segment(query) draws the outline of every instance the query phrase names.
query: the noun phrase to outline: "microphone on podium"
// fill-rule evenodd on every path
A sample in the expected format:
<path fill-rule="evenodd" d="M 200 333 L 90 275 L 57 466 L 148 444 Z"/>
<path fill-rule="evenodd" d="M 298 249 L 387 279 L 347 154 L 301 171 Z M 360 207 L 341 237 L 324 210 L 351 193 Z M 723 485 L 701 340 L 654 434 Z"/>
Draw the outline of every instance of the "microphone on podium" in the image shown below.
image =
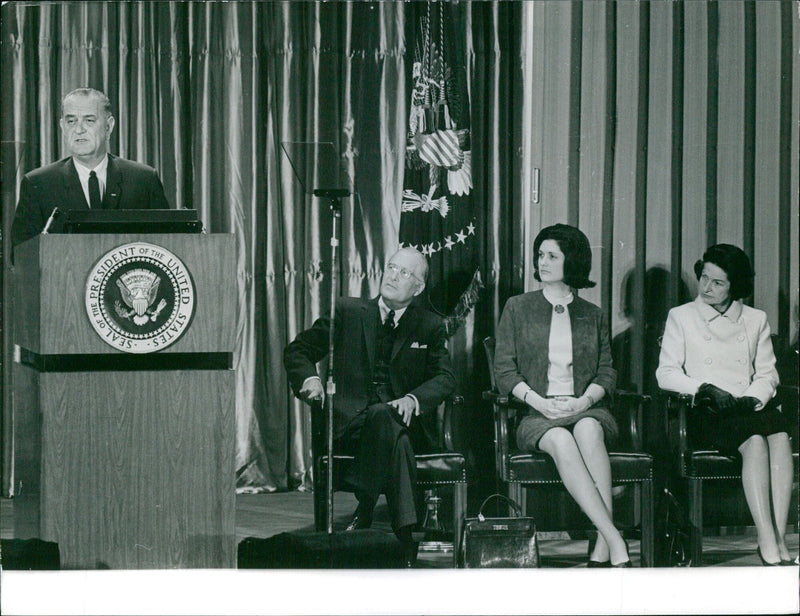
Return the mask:
<path fill-rule="evenodd" d="M 55 207 L 52 212 L 47 221 L 41 233 L 42 234 L 47 234 L 56 216 L 60 213 L 57 207 Z"/>

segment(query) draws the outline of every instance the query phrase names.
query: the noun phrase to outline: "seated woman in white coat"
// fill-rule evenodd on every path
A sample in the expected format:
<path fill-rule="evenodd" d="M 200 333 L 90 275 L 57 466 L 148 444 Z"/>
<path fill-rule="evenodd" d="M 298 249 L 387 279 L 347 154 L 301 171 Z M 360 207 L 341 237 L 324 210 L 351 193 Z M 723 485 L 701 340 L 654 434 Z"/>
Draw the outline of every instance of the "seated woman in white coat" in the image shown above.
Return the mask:
<path fill-rule="evenodd" d="M 715 448 L 729 455 L 742 455 L 742 481 L 747 502 L 757 529 L 758 553 L 764 565 L 793 564 L 784 539 L 792 488 L 793 462 L 787 429 L 789 419 L 774 399 L 779 381 L 766 313 L 743 304 L 742 300 L 753 293 L 754 271 L 746 254 L 740 248 L 727 244 L 718 244 L 709 248 L 694 267 L 698 282 L 698 296 L 694 301 L 671 309 L 666 323 L 656 377 L 662 389 L 694 396 L 694 405 L 687 417 L 689 435 L 696 446 Z"/>

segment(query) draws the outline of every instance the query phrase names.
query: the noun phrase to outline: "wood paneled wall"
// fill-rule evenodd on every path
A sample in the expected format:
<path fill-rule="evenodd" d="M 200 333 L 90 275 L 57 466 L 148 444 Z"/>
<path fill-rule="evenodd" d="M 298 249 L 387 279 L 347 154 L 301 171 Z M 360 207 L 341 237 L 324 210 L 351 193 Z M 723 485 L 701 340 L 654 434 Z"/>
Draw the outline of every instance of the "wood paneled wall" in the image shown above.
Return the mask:
<path fill-rule="evenodd" d="M 522 11 L 529 27 L 531 102 L 531 167 L 542 170 L 538 203 L 531 197 L 527 219 L 531 241 L 541 227 L 558 222 L 576 224 L 588 235 L 593 247 L 593 278 L 599 285 L 581 294 L 602 306 L 610 316 L 613 336 L 628 332 L 628 352 L 642 358 L 671 306 L 694 296 L 697 284 L 691 267 L 709 245 L 722 241 L 739 245 L 751 256 L 757 273 L 753 305 L 766 311 L 783 351 L 798 338 L 798 133 L 800 100 L 799 20 L 796 2 L 769 0 L 714 2 L 529 2 Z M 632 383 L 642 387 L 648 379 L 646 362 L 632 362 Z M 533 288 L 532 241 L 528 243 L 526 288 Z"/>

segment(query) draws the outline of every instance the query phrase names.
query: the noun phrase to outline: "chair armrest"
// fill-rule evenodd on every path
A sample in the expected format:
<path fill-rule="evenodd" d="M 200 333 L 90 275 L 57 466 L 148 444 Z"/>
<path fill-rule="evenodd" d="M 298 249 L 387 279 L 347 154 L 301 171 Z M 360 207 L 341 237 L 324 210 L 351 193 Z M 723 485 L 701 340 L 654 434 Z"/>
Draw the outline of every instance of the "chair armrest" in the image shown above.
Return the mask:
<path fill-rule="evenodd" d="M 628 412 L 628 424 L 632 446 L 633 450 L 639 452 L 643 451 L 643 438 L 641 432 L 641 427 L 643 424 L 643 412 L 644 406 L 652 402 L 652 397 L 646 394 L 642 394 L 626 390 L 614 390 L 613 397 L 614 402 L 623 402 Z"/>
<path fill-rule="evenodd" d="M 442 450 L 450 452 L 455 452 L 454 425 L 455 420 L 463 411 L 463 406 L 464 398 L 459 395 L 452 395 L 445 399 L 442 423 L 439 435 L 439 446 Z"/>
<path fill-rule="evenodd" d="M 687 431 L 687 408 L 691 407 L 693 403 L 693 396 L 686 394 L 669 391 L 665 390 L 661 390 L 659 395 L 665 402 L 666 409 L 665 418 L 666 433 L 670 442 L 670 448 L 682 455 L 689 450 Z M 677 419 L 677 424 L 675 428 L 671 428 L 670 418 Z"/>
<path fill-rule="evenodd" d="M 631 391 L 618 389 L 613 393 L 615 399 L 621 399 L 631 401 L 639 404 L 652 402 L 652 396 Z"/>
<path fill-rule="evenodd" d="M 518 413 L 524 413 L 528 407 L 525 403 L 512 396 L 500 395 L 496 390 L 489 390 L 482 393 L 483 399 L 491 402 L 494 406 L 495 422 L 504 422 L 506 426 L 516 418 Z"/>
<path fill-rule="evenodd" d="M 482 392 L 482 398 L 494 404 L 502 406 L 506 408 L 509 417 L 514 417 L 518 411 L 523 411 L 527 406 L 525 403 L 511 396 L 504 396 L 493 390 Z"/>
<path fill-rule="evenodd" d="M 508 396 L 501 396 L 498 392 L 492 390 L 492 391 L 482 391 L 482 397 L 484 400 L 492 402 L 494 404 L 508 405 L 509 400 Z"/>
<path fill-rule="evenodd" d="M 512 397 L 500 395 L 496 390 L 483 391 L 482 397 L 493 404 L 494 414 L 495 447 L 496 459 L 496 470 L 500 478 L 504 479 L 508 477 L 507 460 L 511 450 L 509 442 L 512 432 L 510 426 L 513 417 L 515 417 L 518 409 L 524 408 L 525 404 Z"/>

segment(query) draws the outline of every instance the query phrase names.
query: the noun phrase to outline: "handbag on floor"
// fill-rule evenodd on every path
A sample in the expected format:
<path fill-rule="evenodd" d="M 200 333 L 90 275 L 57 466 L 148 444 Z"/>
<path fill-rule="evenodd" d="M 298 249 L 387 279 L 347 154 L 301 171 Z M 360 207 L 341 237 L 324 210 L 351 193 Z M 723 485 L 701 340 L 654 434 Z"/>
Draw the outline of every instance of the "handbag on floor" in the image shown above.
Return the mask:
<path fill-rule="evenodd" d="M 689 528 L 682 511 L 681 505 L 669 489 L 665 487 L 658 512 L 658 518 L 663 520 L 663 537 L 661 542 L 662 546 L 657 557 L 657 566 L 676 567 L 689 567 L 692 563 L 691 557 Z"/>
<path fill-rule="evenodd" d="M 461 560 L 462 566 L 466 568 L 526 568 L 539 566 L 539 551 L 535 523 L 533 517 L 523 517 L 520 508 L 517 503 L 501 494 L 493 494 L 483 501 L 476 518 L 467 518 L 464 525 Z M 483 511 L 488 502 L 493 499 L 500 499 L 506 502 L 514 513 L 514 517 L 485 517 Z"/>

